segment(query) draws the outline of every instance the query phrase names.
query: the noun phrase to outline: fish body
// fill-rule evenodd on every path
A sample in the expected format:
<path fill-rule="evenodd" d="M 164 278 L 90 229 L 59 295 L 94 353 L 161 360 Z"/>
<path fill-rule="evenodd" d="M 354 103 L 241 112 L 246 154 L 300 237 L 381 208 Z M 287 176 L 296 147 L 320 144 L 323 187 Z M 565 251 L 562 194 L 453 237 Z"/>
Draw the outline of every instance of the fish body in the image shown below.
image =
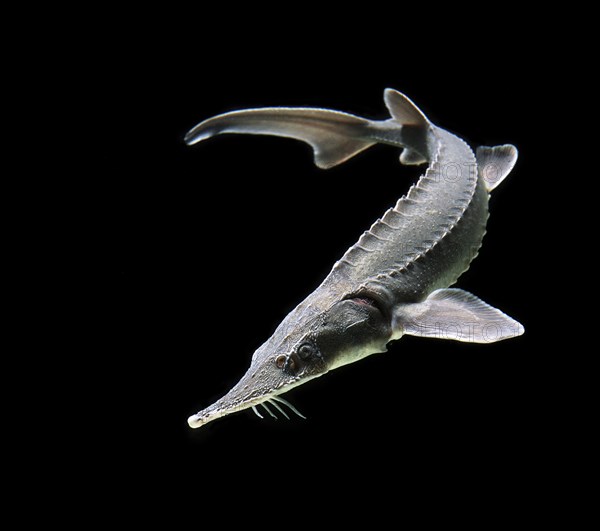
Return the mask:
<path fill-rule="evenodd" d="M 340 164 L 378 142 L 402 148 L 400 162 L 404 164 L 428 164 L 428 168 L 409 192 L 372 225 L 336 264 L 318 288 L 288 314 L 269 339 L 254 353 L 249 370 L 223 398 L 188 419 L 190 426 L 195 428 L 235 411 L 261 405 L 274 416 L 267 403 L 285 415 L 280 403 L 299 413 L 280 394 L 338 367 L 386 350 L 387 343 L 406 334 L 479 343 L 487 343 L 518 336 L 524 332 L 522 325 L 469 293 L 459 289 L 450 289 L 478 253 L 486 230 L 490 192 L 506 177 L 516 163 L 517 153 L 515 146 L 480 147 L 475 154 L 464 140 L 430 122 L 405 95 L 388 88 L 383 96 L 392 118 L 377 122 L 326 109 L 269 108 L 230 112 L 202 122 L 186 135 L 186 142 L 192 144 L 222 133 L 270 134 L 303 140 L 313 147 L 316 165 L 324 169 Z"/>

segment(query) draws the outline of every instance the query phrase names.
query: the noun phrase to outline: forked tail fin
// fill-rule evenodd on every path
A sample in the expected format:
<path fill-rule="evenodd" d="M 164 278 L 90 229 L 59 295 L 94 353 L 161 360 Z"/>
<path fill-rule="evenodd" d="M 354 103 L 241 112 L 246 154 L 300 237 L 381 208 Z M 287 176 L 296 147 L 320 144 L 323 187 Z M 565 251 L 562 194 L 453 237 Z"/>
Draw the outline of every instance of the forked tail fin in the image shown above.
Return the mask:
<path fill-rule="evenodd" d="M 242 133 L 262 135 L 272 135 L 297 139 L 312 145 L 316 165 L 326 170 L 345 161 L 376 143 L 367 136 L 370 121 L 353 115 L 330 110 L 309 108 L 259 108 L 232 112 L 213 117 L 194 127 L 185 137 L 186 143 L 190 145 L 218 134 L 227 133 Z"/>
<path fill-rule="evenodd" d="M 219 115 L 200 123 L 185 135 L 186 144 L 191 145 L 216 135 L 226 133 L 241 133 L 261 135 L 272 135 L 291 138 L 303 141 L 312 146 L 316 165 L 324 169 L 330 168 L 347 160 L 378 142 L 386 142 L 374 134 L 378 124 L 391 122 L 399 128 L 418 129 L 430 123 L 426 117 L 407 97 L 392 89 L 386 89 L 384 99 L 393 119 L 386 122 L 375 122 L 354 115 L 326 109 L 308 108 L 261 108 L 235 111 Z M 426 161 L 415 151 L 406 146 L 400 160 L 405 164 L 418 164 Z"/>

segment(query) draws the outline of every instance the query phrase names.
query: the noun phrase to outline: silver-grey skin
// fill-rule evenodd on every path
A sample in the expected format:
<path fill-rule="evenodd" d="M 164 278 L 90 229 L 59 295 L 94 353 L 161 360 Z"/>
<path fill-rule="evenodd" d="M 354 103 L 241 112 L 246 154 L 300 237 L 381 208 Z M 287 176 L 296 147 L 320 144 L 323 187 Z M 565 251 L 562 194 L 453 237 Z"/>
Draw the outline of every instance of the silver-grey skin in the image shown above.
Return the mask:
<path fill-rule="evenodd" d="M 323 109 L 277 108 L 254 109 L 229 113 L 204 121 L 189 132 L 185 139 L 190 145 L 220 133 L 268 134 L 301 139 L 314 148 L 316 165 L 324 169 L 341 163 L 377 142 L 403 148 L 400 160 L 403 164 L 430 163 L 427 170 L 409 192 L 372 225 L 335 265 L 322 284 L 289 314 L 270 337 L 253 355 L 250 367 L 241 380 L 220 400 L 189 418 L 190 427 L 196 428 L 230 413 L 252 407 L 262 404 L 270 415 L 269 403 L 285 415 L 278 402 L 296 409 L 278 396 L 293 388 L 338 367 L 386 350 L 386 344 L 406 334 L 479 343 L 487 343 L 520 335 L 525 331 L 519 323 L 469 293 L 449 288 L 469 266 L 479 249 L 485 232 L 490 191 L 501 182 L 514 166 L 518 151 L 512 146 L 480 147 L 476 155 L 463 140 L 431 123 L 407 97 L 388 88 L 384 98 L 392 118 L 384 121 L 373 121 L 347 114 Z"/>

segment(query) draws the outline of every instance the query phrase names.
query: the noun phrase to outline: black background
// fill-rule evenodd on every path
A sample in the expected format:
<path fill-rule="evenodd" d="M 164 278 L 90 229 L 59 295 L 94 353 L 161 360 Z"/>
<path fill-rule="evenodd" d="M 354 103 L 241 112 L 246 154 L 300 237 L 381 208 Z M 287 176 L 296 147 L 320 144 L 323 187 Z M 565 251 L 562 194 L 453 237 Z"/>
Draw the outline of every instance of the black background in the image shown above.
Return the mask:
<path fill-rule="evenodd" d="M 89 178 L 80 190 L 81 214 L 92 221 L 86 235 L 90 267 L 83 292 L 97 303 L 86 339 L 94 366 L 83 385 L 101 383 L 94 410 L 100 420 L 94 443 L 101 439 L 104 458 L 136 486 L 155 492 L 190 484 L 186 496 L 204 498 L 215 492 L 236 496 L 245 490 L 293 484 L 298 475 L 316 480 L 315 491 L 346 487 L 355 496 L 387 477 L 403 495 L 416 500 L 436 489 L 452 490 L 458 478 L 466 485 L 465 496 L 486 498 L 477 491 L 505 481 L 512 483 L 518 497 L 526 495 L 528 482 L 545 474 L 543 433 L 552 405 L 544 399 L 545 371 L 533 346 L 540 337 L 540 322 L 532 294 L 537 288 L 537 233 L 531 209 L 539 196 L 536 174 L 538 108 L 534 61 L 509 48 L 486 49 L 479 58 L 471 57 L 472 47 L 441 48 L 437 57 L 394 52 L 393 42 L 367 47 L 342 36 L 309 48 L 249 40 L 222 49 L 209 39 L 181 46 L 166 36 L 151 45 L 128 46 L 118 57 L 98 55 L 102 66 L 91 81 L 98 96 L 88 108 L 95 126 Z M 405 337 L 385 353 L 342 368 L 285 395 L 309 420 L 260 420 L 250 411 L 234 414 L 194 431 L 187 426 L 186 417 L 222 396 L 246 370 L 252 354 L 290 310 L 319 284 L 336 260 L 416 179 L 422 169 L 399 166 L 397 150 L 379 145 L 329 172 L 315 168 L 309 146 L 286 139 L 228 135 L 188 148 L 182 136 L 199 121 L 229 110 L 261 106 L 319 106 L 379 119 L 387 117 L 382 94 L 387 86 L 408 94 L 435 124 L 458 134 L 473 146 L 514 143 L 521 153 L 516 168 L 491 197 L 489 229 L 479 256 L 457 284 L 525 324 L 525 336 L 487 346 Z M 518 68 L 528 68 L 527 79 L 512 73 Z"/>

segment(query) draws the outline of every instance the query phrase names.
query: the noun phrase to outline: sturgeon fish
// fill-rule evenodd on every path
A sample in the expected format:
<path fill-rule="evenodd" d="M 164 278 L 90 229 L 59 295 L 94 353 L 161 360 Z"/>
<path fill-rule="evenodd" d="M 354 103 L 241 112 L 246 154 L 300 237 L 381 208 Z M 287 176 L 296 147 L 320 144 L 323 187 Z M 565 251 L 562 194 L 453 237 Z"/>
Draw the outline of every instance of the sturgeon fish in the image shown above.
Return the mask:
<path fill-rule="evenodd" d="M 336 111 L 316 108 L 261 108 L 229 112 L 201 122 L 185 136 L 188 146 L 222 133 L 274 135 L 302 140 L 313 148 L 316 165 L 323 170 L 338 165 L 378 142 L 401 148 L 400 163 L 407 165 L 429 163 L 427 170 L 404 196 L 366 231 L 335 265 L 319 287 L 287 315 L 272 335 L 253 355 L 249 369 L 237 384 L 217 402 L 189 417 L 188 422 L 193 429 L 226 415 L 249 408 L 262 418 L 257 406 L 261 405 L 269 415 L 277 417 L 269 405 L 289 419 L 281 405 L 302 416 L 281 394 L 339 367 L 386 350 L 388 343 L 405 335 L 480 343 L 489 343 L 521 335 L 525 331 L 521 324 L 466 291 L 450 287 L 467 269 L 477 254 L 486 230 L 490 192 L 508 175 L 517 160 L 517 149 L 511 145 L 477 148 L 476 155 L 464 140 L 430 122 L 408 97 L 392 89 L 385 89 L 384 98 L 391 119 L 375 121 Z"/>

